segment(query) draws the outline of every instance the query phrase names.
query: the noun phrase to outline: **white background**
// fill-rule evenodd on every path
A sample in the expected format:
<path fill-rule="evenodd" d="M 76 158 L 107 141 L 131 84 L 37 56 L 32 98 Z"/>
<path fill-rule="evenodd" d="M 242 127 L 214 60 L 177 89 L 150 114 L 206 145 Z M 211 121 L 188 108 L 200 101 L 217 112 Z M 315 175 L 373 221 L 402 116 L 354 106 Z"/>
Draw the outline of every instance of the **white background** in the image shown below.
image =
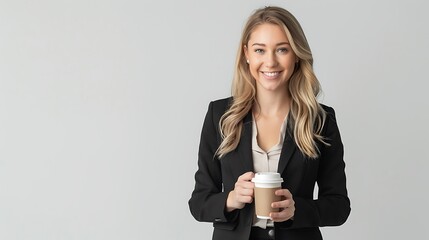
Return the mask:
<path fill-rule="evenodd" d="M 66 239 L 93 240 L 154 239 L 211 239 L 212 224 L 196 222 L 189 213 L 187 202 L 193 188 L 200 131 L 209 101 L 229 96 L 234 61 L 243 24 L 254 9 L 268 5 L 278 5 L 289 9 L 301 23 L 314 53 L 316 73 L 325 91 L 320 101 L 335 108 L 345 147 L 345 158 L 352 212 L 348 221 L 340 227 L 322 229 L 325 239 L 428 239 L 427 175 L 429 164 L 427 140 L 429 119 L 427 93 L 428 89 L 429 37 L 427 1 L 360 0 L 294 1 L 210 1 L 66 0 L 13 1 L 0 0 L 0 239 L 28 239 L 47 240 Z"/>

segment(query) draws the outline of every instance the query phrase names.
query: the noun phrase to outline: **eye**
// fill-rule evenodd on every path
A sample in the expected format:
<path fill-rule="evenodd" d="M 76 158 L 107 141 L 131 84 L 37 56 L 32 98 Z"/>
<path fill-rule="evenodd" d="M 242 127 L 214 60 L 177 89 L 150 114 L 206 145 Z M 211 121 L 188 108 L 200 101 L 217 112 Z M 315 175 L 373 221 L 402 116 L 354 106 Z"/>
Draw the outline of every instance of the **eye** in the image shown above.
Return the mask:
<path fill-rule="evenodd" d="M 286 48 L 279 48 L 277 51 L 280 53 L 287 53 L 288 51 L 288 49 Z"/>
<path fill-rule="evenodd" d="M 254 51 L 257 53 L 261 54 L 265 52 L 264 51 L 263 49 L 255 49 Z"/>

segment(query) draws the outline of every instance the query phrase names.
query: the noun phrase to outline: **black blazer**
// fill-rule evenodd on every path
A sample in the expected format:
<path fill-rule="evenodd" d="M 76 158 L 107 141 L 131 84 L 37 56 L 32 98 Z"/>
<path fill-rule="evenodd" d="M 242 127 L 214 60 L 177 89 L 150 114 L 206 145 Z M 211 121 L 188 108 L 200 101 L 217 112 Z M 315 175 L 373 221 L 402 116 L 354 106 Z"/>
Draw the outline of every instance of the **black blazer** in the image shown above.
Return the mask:
<path fill-rule="evenodd" d="M 287 129 L 279 162 L 278 171 L 283 178 L 282 188 L 289 189 L 295 202 L 295 212 L 294 219 L 274 224 L 276 232 L 276 239 L 303 239 L 307 240 L 322 239 L 319 229 L 320 226 L 335 226 L 343 224 L 349 216 L 350 210 L 350 201 L 348 197 L 346 187 L 345 164 L 343 160 L 343 146 L 333 109 L 323 105 L 327 115 L 322 134 L 330 146 L 319 143 L 320 157 L 316 159 L 310 159 L 304 156 L 294 142 L 290 125 Z M 214 229 L 213 240 L 248 240 L 254 215 L 254 204 L 246 204 L 244 208 L 230 213 L 225 212 L 225 206 L 228 193 L 232 190 L 239 176 L 248 171 L 253 171 L 253 165 L 251 145 L 252 127 L 252 115 L 250 111 L 245 118 L 240 141 L 237 148 L 220 159 L 214 155 L 221 142 L 221 138 L 219 130 L 219 121 L 233 99 L 229 98 L 211 102 L 203 124 L 198 155 L 198 169 L 195 175 L 195 187 L 189 202 L 190 211 L 196 220 L 206 222 L 213 222 Z M 318 199 L 312 199 L 316 181 L 319 188 Z"/>

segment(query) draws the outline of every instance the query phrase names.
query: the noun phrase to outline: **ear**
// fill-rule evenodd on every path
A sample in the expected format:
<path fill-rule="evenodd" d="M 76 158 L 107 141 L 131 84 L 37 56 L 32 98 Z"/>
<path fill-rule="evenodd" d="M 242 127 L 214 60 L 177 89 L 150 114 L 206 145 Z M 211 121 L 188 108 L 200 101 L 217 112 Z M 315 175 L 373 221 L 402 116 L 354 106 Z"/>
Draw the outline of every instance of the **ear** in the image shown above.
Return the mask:
<path fill-rule="evenodd" d="M 245 55 L 246 59 L 249 59 L 248 49 L 246 45 L 243 46 L 243 51 Z"/>

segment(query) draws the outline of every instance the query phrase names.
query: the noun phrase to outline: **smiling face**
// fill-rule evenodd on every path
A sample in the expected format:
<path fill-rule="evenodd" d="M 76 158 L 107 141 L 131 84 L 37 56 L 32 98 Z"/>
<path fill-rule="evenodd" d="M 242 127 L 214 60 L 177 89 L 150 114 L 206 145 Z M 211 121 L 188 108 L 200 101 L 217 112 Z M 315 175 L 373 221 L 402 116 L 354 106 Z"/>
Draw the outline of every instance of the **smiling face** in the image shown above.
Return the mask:
<path fill-rule="evenodd" d="M 280 26 L 268 23 L 265 23 L 258 26 L 254 29 L 246 46 L 244 46 L 244 52 L 249 64 L 250 73 L 256 81 L 257 88 L 259 92 L 263 89 L 276 92 L 286 90 L 288 81 L 294 70 L 297 58 L 290 45 L 286 35 Z"/>

